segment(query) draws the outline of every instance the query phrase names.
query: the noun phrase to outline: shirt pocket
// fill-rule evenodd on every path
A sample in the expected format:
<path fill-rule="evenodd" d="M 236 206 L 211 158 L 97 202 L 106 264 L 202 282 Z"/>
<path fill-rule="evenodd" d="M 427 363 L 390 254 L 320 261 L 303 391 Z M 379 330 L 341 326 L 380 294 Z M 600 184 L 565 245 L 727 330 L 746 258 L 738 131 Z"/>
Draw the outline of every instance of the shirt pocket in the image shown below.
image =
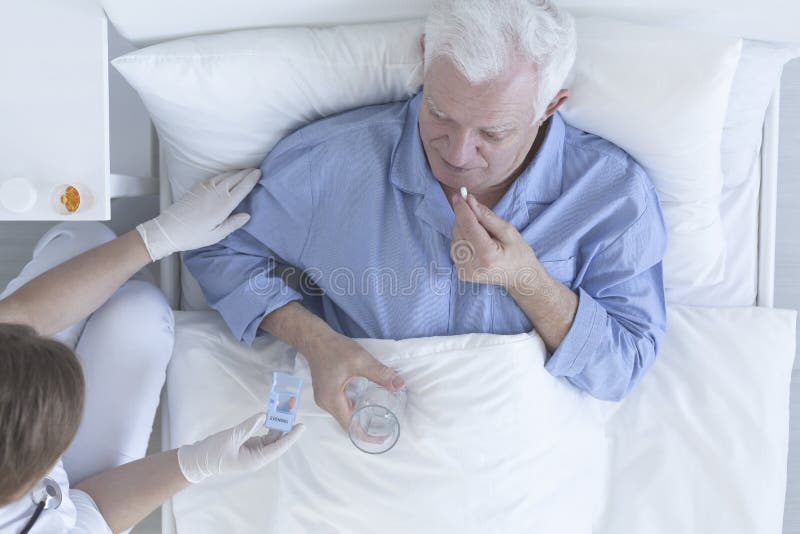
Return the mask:
<path fill-rule="evenodd" d="M 540 260 L 540 263 L 551 277 L 557 280 L 569 288 L 574 289 L 573 285 L 576 276 L 577 268 L 577 261 L 576 257 L 569 257 L 571 258 L 556 260 Z"/>

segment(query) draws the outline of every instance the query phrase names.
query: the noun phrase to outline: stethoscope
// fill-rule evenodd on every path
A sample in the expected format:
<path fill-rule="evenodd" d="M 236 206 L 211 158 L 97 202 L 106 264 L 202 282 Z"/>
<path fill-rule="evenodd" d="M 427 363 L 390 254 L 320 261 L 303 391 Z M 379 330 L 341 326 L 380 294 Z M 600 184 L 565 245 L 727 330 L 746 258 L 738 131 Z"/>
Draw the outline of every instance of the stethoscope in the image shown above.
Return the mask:
<path fill-rule="evenodd" d="M 56 481 L 46 476 L 30 494 L 32 500 L 36 507 L 33 515 L 20 532 L 20 534 L 28 534 L 45 509 L 56 509 L 60 506 L 62 499 L 62 495 L 60 487 Z"/>

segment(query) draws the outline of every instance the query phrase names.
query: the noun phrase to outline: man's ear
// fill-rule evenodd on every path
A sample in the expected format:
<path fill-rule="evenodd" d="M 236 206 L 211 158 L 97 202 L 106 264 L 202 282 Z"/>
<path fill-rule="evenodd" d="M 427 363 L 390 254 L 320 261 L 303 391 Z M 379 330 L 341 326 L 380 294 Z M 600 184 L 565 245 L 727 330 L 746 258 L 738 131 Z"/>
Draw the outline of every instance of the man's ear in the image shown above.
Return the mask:
<path fill-rule="evenodd" d="M 561 89 L 550 103 L 547 108 L 545 116 L 541 120 L 543 122 L 549 118 L 558 108 L 566 102 L 570 95 L 569 89 Z"/>

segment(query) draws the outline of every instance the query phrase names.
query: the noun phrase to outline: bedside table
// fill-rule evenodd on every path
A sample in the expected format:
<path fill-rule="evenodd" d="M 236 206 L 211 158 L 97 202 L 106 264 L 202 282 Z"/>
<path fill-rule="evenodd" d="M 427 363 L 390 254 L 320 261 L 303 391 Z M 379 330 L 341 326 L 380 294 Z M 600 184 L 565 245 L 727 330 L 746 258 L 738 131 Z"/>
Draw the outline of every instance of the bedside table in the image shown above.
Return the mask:
<path fill-rule="evenodd" d="M 109 131 L 107 22 L 99 3 L 92 0 L 12 0 L 4 4 L 4 15 L 0 19 L 0 71 L 4 73 L 0 86 L 0 194 L 7 196 L 0 199 L 0 220 L 108 220 L 110 216 L 111 183 L 109 157 Z M 70 213 L 59 200 L 62 185 L 74 185 L 81 194 L 81 203 L 77 211 Z"/>

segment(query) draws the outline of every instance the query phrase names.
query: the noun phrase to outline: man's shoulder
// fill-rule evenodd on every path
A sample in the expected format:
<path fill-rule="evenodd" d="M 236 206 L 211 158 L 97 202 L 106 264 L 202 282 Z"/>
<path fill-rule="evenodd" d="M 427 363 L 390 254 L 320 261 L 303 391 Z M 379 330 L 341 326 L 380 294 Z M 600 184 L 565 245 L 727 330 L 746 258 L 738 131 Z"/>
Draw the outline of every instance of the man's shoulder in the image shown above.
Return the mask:
<path fill-rule="evenodd" d="M 653 182 L 643 167 L 627 152 L 607 139 L 567 125 L 564 148 L 565 169 L 570 169 L 564 175 L 562 194 L 572 189 L 574 194 L 569 197 L 577 200 L 581 210 L 597 213 L 613 240 L 623 235 L 644 236 L 654 249 L 662 254 L 666 241 L 666 228 L 659 198 Z"/>
<path fill-rule="evenodd" d="M 352 143 L 362 141 L 366 138 L 376 141 L 390 144 L 399 138 L 405 119 L 408 100 L 389 103 L 364 106 L 341 112 L 315 121 L 301 127 L 283 139 L 275 148 L 280 150 L 326 148 L 354 148 Z"/>
<path fill-rule="evenodd" d="M 642 212 L 654 196 L 655 192 L 654 184 L 642 166 L 627 152 L 612 142 L 599 136 L 565 124 L 564 156 L 573 172 L 565 175 L 563 187 L 565 190 L 571 187 L 590 187 L 598 193 L 607 196 L 611 199 L 627 198 L 634 201 Z"/>

